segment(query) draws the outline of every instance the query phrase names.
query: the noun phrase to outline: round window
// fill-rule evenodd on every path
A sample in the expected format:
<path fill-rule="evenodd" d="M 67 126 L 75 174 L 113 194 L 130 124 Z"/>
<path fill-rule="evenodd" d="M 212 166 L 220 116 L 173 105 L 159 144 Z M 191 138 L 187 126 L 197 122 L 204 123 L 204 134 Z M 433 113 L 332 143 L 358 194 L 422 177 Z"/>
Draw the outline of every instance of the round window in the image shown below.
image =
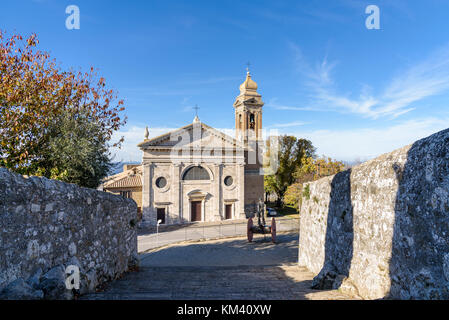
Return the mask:
<path fill-rule="evenodd" d="M 163 177 L 159 177 L 156 181 L 156 186 L 159 188 L 164 188 L 166 186 L 167 182 L 167 180 Z"/>
<path fill-rule="evenodd" d="M 224 184 L 227 186 L 231 186 L 233 183 L 233 178 L 231 176 L 227 176 L 224 180 Z"/>

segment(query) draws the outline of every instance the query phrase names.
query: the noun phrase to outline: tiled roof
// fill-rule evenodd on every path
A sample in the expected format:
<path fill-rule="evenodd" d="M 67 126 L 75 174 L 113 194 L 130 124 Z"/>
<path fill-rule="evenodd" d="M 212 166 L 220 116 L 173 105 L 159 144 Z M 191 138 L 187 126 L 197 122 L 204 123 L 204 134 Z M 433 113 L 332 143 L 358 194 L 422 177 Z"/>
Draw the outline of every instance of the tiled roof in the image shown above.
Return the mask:
<path fill-rule="evenodd" d="M 142 183 L 141 176 L 137 174 L 136 175 L 124 177 L 124 178 L 114 181 L 109 184 L 105 184 L 104 188 L 116 188 L 135 187 L 142 187 Z"/>
<path fill-rule="evenodd" d="M 142 167 L 138 166 L 115 175 L 106 178 L 103 185 L 103 189 L 119 188 L 142 187 Z"/>

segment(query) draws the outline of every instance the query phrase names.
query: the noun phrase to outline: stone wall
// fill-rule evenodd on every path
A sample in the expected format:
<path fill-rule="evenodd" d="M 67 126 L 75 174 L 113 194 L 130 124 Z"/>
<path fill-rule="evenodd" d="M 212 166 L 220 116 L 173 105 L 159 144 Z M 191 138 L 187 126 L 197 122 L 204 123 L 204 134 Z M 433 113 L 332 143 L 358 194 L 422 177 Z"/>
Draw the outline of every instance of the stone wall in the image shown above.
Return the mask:
<path fill-rule="evenodd" d="M 407 146 L 335 175 L 305 185 L 300 214 L 299 263 L 316 274 L 312 286 L 319 289 L 338 288 L 368 299 L 387 298 L 412 299 L 449 299 L 449 130 L 445 130 Z"/>
<path fill-rule="evenodd" d="M 26 178 L 0 167 L 0 298 L 47 298 L 52 299 L 71 298 L 78 293 L 82 294 L 94 290 L 105 282 L 116 278 L 126 271 L 137 266 L 138 261 L 137 250 L 137 208 L 134 201 L 108 193 L 44 178 L 32 177 Z M 80 292 L 70 291 L 65 288 L 66 269 L 67 265 L 77 265 L 80 270 Z"/>

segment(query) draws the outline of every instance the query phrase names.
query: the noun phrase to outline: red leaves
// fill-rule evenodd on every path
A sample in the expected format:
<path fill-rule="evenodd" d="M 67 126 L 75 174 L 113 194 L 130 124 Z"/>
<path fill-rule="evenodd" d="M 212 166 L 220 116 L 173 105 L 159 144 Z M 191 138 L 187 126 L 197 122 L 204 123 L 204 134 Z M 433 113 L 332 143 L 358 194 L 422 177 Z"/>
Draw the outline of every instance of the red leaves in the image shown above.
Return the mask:
<path fill-rule="evenodd" d="M 102 76 L 98 79 L 93 67 L 86 73 L 60 70 L 54 59 L 51 59 L 48 53 L 35 50 L 38 43 L 37 35 L 33 34 L 24 41 L 21 35 L 12 35 L 9 39 L 5 39 L 5 33 L 0 30 L 0 133 L 0 154 L 5 154 L 6 158 L 0 159 L 0 165 L 6 165 L 13 168 L 21 167 L 26 168 L 34 159 L 39 158 L 39 145 L 45 141 L 47 132 L 46 128 L 65 110 L 75 115 L 82 109 L 92 115 L 92 121 L 99 123 L 104 130 L 104 136 L 110 138 L 113 132 L 117 130 L 126 123 L 126 118 L 121 119 L 119 113 L 124 111 L 123 100 L 118 101 L 115 105 L 116 96 L 113 90 L 106 89 L 106 80 Z"/>

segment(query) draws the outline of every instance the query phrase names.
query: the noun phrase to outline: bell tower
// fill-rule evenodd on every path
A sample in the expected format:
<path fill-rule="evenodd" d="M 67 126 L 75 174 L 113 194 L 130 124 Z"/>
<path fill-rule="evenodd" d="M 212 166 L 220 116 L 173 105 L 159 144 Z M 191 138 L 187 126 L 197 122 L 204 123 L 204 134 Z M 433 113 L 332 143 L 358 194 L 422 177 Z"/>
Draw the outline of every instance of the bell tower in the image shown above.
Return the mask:
<path fill-rule="evenodd" d="M 257 83 L 251 79 L 251 75 L 247 67 L 247 73 L 245 81 L 240 86 L 240 94 L 236 99 L 234 103 L 235 113 L 235 119 L 236 139 L 247 144 L 249 139 L 262 140 L 262 108 L 264 104 L 260 95 L 257 91 Z"/>
<path fill-rule="evenodd" d="M 244 156 L 245 160 L 244 167 L 244 196 L 245 212 L 252 212 L 258 202 L 264 198 L 264 177 L 262 167 L 261 158 L 258 153 L 262 152 L 260 146 L 263 145 L 262 128 L 262 108 L 264 104 L 261 96 L 257 91 L 257 83 L 251 79 L 251 75 L 248 69 L 245 81 L 240 86 L 240 93 L 234 102 L 235 116 L 236 140 L 241 141 L 244 146 Z"/>

